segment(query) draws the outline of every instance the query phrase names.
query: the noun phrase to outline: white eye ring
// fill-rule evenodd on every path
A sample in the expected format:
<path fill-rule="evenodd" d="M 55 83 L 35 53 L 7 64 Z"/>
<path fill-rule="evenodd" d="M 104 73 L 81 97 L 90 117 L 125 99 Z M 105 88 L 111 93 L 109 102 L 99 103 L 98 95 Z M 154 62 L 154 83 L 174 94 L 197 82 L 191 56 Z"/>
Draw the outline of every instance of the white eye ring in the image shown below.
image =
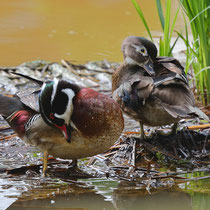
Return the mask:
<path fill-rule="evenodd" d="M 133 44 L 130 46 L 133 46 L 138 53 L 141 53 L 142 56 L 148 56 L 148 55 L 147 51 L 145 47 L 141 45 L 137 45 Z"/>

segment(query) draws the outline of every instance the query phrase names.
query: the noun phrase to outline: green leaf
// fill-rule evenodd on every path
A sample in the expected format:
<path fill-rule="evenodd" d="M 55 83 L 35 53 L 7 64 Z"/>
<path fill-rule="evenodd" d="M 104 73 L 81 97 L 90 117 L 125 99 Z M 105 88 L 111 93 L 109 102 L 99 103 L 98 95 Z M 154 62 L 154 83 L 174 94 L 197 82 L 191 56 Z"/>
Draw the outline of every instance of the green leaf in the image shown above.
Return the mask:
<path fill-rule="evenodd" d="M 192 66 L 196 77 L 196 86 L 198 94 L 200 94 L 203 104 L 210 103 L 210 72 L 209 68 L 210 64 L 210 38 L 209 34 L 210 28 L 210 9 L 209 0 L 199 0 L 201 1 L 193 0 L 183 0 L 179 2 L 181 3 L 183 9 L 189 20 L 192 34 L 193 36 L 193 42 L 191 47 L 188 37 L 184 41 L 187 47 L 187 53 L 193 55 L 194 62 L 192 62 Z M 191 56 L 187 56 L 188 61 L 186 63 L 189 65 L 191 62 Z M 185 36 L 188 36 L 188 31 Z"/>
<path fill-rule="evenodd" d="M 137 11 L 137 12 L 143 23 L 146 29 L 151 40 L 153 41 L 153 39 L 149 28 L 147 24 L 146 20 L 140 7 L 136 0 L 132 0 L 132 2 L 134 6 Z"/>
<path fill-rule="evenodd" d="M 165 22 L 163 14 L 162 5 L 160 0 L 156 0 L 156 4 L 158 11 L 159 18 L 161 23 L 162 29 L 164 32 Z"/>

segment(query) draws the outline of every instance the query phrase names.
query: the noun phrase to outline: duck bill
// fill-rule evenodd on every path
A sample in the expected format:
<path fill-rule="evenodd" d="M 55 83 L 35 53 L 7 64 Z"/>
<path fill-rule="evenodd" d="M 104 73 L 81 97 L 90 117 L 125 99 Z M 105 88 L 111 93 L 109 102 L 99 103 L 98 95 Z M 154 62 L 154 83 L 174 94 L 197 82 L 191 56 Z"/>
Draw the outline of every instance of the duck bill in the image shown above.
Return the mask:
<path fill-rule="evenodd" d="M 150 76 L 154 76 L 155 74 L 153 62 L 150 60 L 148 62 L 143 65 L 143 66 L 146 71 Z"/>
<path fill-rule="evenodd" d="M 72 131 L 70 124 L 65 124 L 61 126 L 55 126 L 61 130 L 68 143 L 71 143 L 71 129 Z"/>

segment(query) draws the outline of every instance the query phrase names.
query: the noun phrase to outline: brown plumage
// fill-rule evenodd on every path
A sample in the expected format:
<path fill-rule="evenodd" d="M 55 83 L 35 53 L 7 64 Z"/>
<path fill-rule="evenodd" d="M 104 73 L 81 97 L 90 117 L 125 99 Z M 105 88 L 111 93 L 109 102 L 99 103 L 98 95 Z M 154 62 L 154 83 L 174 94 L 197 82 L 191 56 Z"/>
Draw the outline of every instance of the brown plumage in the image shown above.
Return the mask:
<path fill-rule="evenodd" d="M 161 126 L 174 123 L 175 125 L 183 118 L 190 118 L 199 117 L 208 120 L 207 116 L 195 106 L 195 102 L 193 94 L 189 86 L 184 70 L 179 61 L 174 58 L 166 57 L 157 57 L 157 49 L 153 43 L 141 37 L 127 37 L 122 44 L 122 49 L 124 56 L 124 62 L 114 73 L 112 79 L 112 87 L 113 97 L 120 105 L 124 112 L 136 120 L 140 122 L 142 137 L 144 136 L 143 129 L 143 124 L 150 126 Z M 149 71 L 144 65 L 150 63 L 153 71 Z"/>

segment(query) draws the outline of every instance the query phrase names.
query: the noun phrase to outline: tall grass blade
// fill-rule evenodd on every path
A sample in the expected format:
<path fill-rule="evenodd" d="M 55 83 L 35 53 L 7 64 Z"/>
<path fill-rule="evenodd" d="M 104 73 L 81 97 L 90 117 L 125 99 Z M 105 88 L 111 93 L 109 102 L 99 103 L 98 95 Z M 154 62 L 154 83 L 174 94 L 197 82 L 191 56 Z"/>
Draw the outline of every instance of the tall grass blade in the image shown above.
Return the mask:
<path fill-rule="evenodd" d="M 163 38 L 160 38 L 159 49 L 159 55 L 162 56 L 170 56 L 172 55 L 172 51 L 177 41 L 177 38 L 175 41 L 172 46 L 172 48 L 170 45 L 173 32 L 177 18 L 179 10 L 179 7 L 177 10 L 174 18 L 173 19 L 172 25 L 170 29 L 170 23 L 171 5 L 171 0 L 167 0 L 166 2 L 166 6 L 165 11 L 166 9 L 165 17 L 164 19 L 162 4 L 161 5 L 161 0 L 156 0 L 156 4 L 158 12 L 159 18 L 162 28 L 164 34 Z M 144 16 L 142 11 L 139 5 L 136 0 L 131 0 L 135 8 L 145 27 L 151 40 L 153 41 L 153 39 L 151 33 Z"/>
<path fill-rule="evenodd" d="M 156 0 L 156 4 L 158 11 L 159 18 L 161 23 L 162 29 L 164 31 L 165 22 L 163 13 L 161 1 L 160 0 Z"/>
<path fill-rule="evenodd" d="M 183 0 L 179 2 L 181 3 L 185 13 L 188 17 L 193 37 L 193 44 L 194 45 L 190 46 L 188 38 L 185 39 L 185 43 L 187 47 L 192 56 L 193 60 L 192 65 L 195 75 L 196 81 L 196 85 L 198 93 L 201 97 L 203 104 L 210 103 L 210 72 L 209 68 L 210 64 L 210 34 L 209 36 L 210 28 L 210 4 L 209 0 Z M 189 60 L 188 64 L 191 62 Z M 184 38 L 180 36 L 182 39 Z"/>
<path fill-rule="evenodd" d="M 149 28 L 147 24 L 146 20 L 140 7 L 136 0 L 132 0 L 132 2 L 134 6 L 137 11 L 138 14 L 142 21 L 144 25 L 151 40 L 153 41 L 153 39 Z"/>
<path fill-rule="evenodd" d="M 170 44 L 169 36 L 170 24 L 170 20 L 171 4 L 171 0 L 167 0 L 166 3 L 166 9 L 165 20 L 164 35 L 164 55 L 168 55 L 171 56 L 167 53 L 169 52 Z"/>
<path fill-rule="evenodd" d="M 169 48 L 169 53 L 167 54 L 172 54 L 172 52 L 179 38 L 180 37 L 177 37 L 174 42 L 170 49 Z"/>
<path fill-rule="evenodd" d="M 177 21 L 178 14 L 180 9 L 180 5 L 179 5 L 174 17 L 173 20 L 171 27 L 170 32 L 169 40 L 171 41 L 174 29 L 176 21 Z M 176 42 L 178 41 L 179 37 L 177 37 L 174 43 L 171 48 L 172 49 L 168 49 L 170 50 L 168 54 L 172 54 L 172 51 L 175 46 Z"/>

